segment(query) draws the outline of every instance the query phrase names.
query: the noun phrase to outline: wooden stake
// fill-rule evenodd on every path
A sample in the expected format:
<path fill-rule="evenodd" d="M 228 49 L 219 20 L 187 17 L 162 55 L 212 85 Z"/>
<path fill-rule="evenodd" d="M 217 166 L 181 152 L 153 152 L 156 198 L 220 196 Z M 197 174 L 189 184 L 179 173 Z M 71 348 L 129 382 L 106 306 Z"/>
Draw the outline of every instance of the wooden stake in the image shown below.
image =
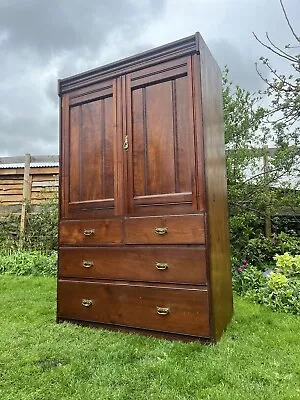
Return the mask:
<path fill-rule="evenodd" d="M 22 209 L 21 210 L 20 232 L 19 243 L 19 248 L 22 249 L 24 244 L 24 235 L 26 223 L 26 218 L 27 206 L 30 200 L 31 194 L 31 184 L 32 178 L 30 175 L 30 164 L 31 158 L 30 154 L 25 154 L 24 172 L 23 187 Z"/>
<path fill-rule="evenodd" d="M 265 224 L 265 234 L 267 238 L 271 238 L 271 222 L 270 203 L 269 205 L 270 197 L 270 186 L 268 181 L 269 177 L 268 170 L 268 149 L 269 148 L 265 147 L 265 151 L 263 157 L 264 178 L 265 182 L 265 191 L 267 199 L 266 205 Z"/>

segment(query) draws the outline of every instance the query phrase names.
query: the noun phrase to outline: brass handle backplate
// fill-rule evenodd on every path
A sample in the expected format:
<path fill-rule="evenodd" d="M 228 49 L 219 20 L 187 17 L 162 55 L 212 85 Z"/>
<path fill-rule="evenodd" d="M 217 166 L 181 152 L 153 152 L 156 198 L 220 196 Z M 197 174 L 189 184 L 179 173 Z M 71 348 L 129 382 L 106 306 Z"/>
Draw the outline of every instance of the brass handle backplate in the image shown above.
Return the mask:
<path fill-rule="evenodd" d="M 90 307 L 93 303 L 93 301 L 89 299 L 82 299 L 82 305 L 86 307 Z"/>
<path fill-rule="evenodd" d="M 167 233 L 168 231 L 168 227 L 156 227 L 155 229 L 155 233 L 161 235 L 163 235 Z"/>
<path fill-rule="evenodd" d="M 129 148 L 128 135 L 126 135 L 125 138 L 123 145 L 123 150 L 127 152 Z"/>
<path fill-rule="evenodd" d="M 169 314 L 170 310 L 169 308 L 163 307 L 156 307 L 157 313 L 157 314 L 161 315 L 165 315 Z"/>
<path fill-rule="evenodd" d="M 92 261 L 88 261 L 84 260 L 82 264 L 84 266 L 82 267 L 88 268 L 92 267 L 94 264 L 94 262 Z"/>
<path fill-rule="evenodd" d="M 95 229 L 84 229 L 83 234 L 86 236 L 91 236 L 95 234 Z"/>
<path fill-rule="evenodd" d="M 159 270 L 166 270 L 168 268 L 168 264 L 166 263 L 164 263 L 156 262 L 156 268 Z"/>

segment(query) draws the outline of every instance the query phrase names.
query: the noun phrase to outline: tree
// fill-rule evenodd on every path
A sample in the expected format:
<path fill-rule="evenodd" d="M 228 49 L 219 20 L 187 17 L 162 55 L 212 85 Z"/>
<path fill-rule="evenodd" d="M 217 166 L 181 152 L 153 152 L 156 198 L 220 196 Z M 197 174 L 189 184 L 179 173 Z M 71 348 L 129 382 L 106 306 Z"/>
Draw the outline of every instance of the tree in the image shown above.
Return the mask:
<path fill-rule="evenodd" d="M 264 219 L 265 213 L 265 208 L 261 199 L 258 199 L 260 193 L 253 189 L 252 179 L 248 176 L 251 171 L 256 171 L 257 178 L 263 175 L 258 175 L 257 170 L 257 149 L 260 148 L 262 132 L 262 125 L 265 114 L 264 108 L 260 106 L 260 99 L 253 94 L 237 86 L 234 87 L 228 78 L 228 69 L 226 68 L 223 74 L 223 96 L 224 114 L 226 157 L 227 167 L 227 180 L 230 220 L 231 240 L 233 247 L 244 246 L 250 238 L 255 237 Z"/>
<path fill-rule="evenodd" d="M 259 232 L 263 232 L 264 225 L 267 220 L 267 230 L 270 235 L 270 219 L 277 211 L 288 203 L 289 205 L 296 204 L 298 199 L 291 187 L 291 181 L 281 181 L 281 188 L 276 187 L 278 180 L 293 170 L 296 166 L 289 147 L 278 146 L 270 153 L 267 146 L 271 139 L 276 134 L 265 120 L 269 110 L 261 106 L 261 97 L 232 84 L 228 78 L 228 69 L 224 69 L 223 78 L 223 101 L 224 107 L 225 141 L 227 156 L 227 174 L 231 237 L 234 248 L 243 248 L 250 239 L 256 237 Z"/>
<path fill-rule="evenodd" d="M 299 51 L 300 47 L 300 37 L 295 31 L 290 21 L 282 0 L 279 0 L 287 26 L 289 27 L 294 44 L 286 44 L 283 49 L 276 45 L 271 39 L 267 31 L 265 42 L 258 38 L 253 31 L 254 38 L 267 50 L 281 59 L 285 60 L 291 72 L 290 74 L 280 73 L 272 66 L 268 58 L 262 56 L 260 59 L 261 63 L 266 66 L 271 78 L 264 77 L 256 62 L 256 69 L 259 75 L 266 84 L 266 88 L 262 93 L 266 95 L 270 100 L 270 105 L 267 115 L 268 121 L 272 124 L 272 128 L 276 133 L 277 144 L 282 147 L 289 145 L 299 146 L 299 138 L 300 128 L 299 124 L 300 118 L 300 55 Z"/>
<path fill-rule="evenodd" d="M 282 0 L 279 1 L 285 21 L 290 31 L 292 43 L 286 44 L 283 48 L 274 43 L 267 31 L 265 41 L 261 40 L 253 31 L 254 38 L 268 51 L 286 62 L 285 64 L 290 73 L 280 73 L 272 66 L 268 58 L 262 56 L 260 59 L 261 63 L 267 67 L 270 78 L 266 77 L 260 70 L 256 62 L 256 68 L 257 72 L 266 85 L 266 89 L 260 93 L 266 95 L 269 100 L 269 105 L 268 110 L 265 115 L 265 122 L 269 125 L 270 137 L 276 145 L 276 150 L 271 161 L 273 169 L 281 170 L 293 177 L 294 182 L 288 181 L 283 185 L 289 192 L 288 194 L 298 186 L 299 189 L 300 173 L 299 165 L 300 163 L 300 58 L 300 37 L 296 32 L 291 23 Z M 297 199 L 297 195 L 288 200 L 289 196 L 285 196 L 286 203 L 293 207 L 297 203 L 291 199 Z"/>

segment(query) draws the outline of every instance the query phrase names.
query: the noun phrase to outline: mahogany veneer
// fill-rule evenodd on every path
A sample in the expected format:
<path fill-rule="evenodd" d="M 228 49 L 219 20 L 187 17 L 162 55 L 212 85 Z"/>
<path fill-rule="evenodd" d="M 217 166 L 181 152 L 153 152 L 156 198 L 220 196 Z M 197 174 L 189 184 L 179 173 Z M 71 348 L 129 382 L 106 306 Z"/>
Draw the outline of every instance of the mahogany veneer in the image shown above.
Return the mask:
<path fill-rule="evenodd" d="M 226 178 L 222 106 L 221 74 L 200 34 L 192 36 L 111 64 L 59 81 L 60 111 L 60 203 L 58 293 L 57 320 L 165 337 L 171 339 L 217 341 L 232 316 L 232 299 L 228 227 Z"/>

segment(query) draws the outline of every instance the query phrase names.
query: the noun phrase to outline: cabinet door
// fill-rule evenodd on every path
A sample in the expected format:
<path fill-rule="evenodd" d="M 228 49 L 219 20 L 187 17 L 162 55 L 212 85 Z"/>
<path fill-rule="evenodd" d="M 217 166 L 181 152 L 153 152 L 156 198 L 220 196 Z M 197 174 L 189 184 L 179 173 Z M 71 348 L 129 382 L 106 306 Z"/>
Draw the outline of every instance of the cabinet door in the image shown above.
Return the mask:
<path fill-rule="evenodd" d="M 62 175 L 61 194 L 61 213 L 63 218 L 81 219 L 86 218 L 99 218 L 115 215 L 117 206 L 115 193 L 117 184 L 116 139 L 117 139 L 116 124 L 117 113 L 116 106 L 116 81 L 112 80 L 92 85 L 87 88 L 79 89 L 63 97 L 62 102 L 62 148 L 61 171 Z"/>
<path fill-rule="evenodd" d="M 128 166 L 127 186 L 128 190 L 128 204 L 127 209 L 129 215 L 153 215 L 197 212 L 203 208 L 203 171 L 201 155 L 201 134 L 196 128 L 194 106 L 195 100 L 191 58 L 186 57 L 136 71 L 126 76 L 127 129 L 128 139 L 128 150 L 127 154 Z"/>

